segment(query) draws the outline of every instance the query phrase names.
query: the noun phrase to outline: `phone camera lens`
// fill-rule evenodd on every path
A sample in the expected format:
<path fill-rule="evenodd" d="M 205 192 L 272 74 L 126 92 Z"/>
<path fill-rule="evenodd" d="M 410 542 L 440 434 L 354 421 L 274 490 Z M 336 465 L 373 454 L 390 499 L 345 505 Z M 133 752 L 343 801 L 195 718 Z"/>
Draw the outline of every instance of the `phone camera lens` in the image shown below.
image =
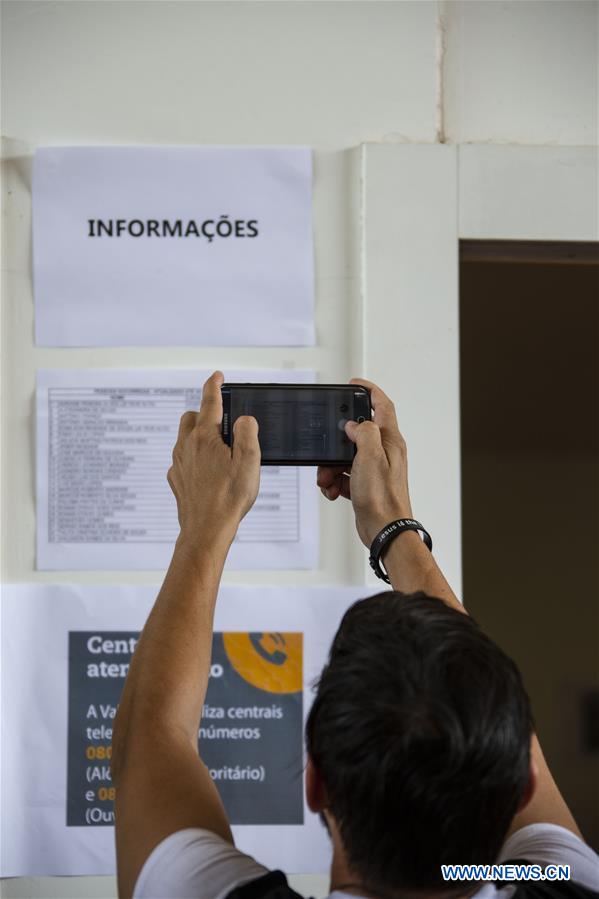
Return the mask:
<path fill-rule="evenodd" d="M 340 407 L 340 411 L 343 413 L 345 413 L 347 412 L 349 408 L 347 404 L 343 403 Z"/>

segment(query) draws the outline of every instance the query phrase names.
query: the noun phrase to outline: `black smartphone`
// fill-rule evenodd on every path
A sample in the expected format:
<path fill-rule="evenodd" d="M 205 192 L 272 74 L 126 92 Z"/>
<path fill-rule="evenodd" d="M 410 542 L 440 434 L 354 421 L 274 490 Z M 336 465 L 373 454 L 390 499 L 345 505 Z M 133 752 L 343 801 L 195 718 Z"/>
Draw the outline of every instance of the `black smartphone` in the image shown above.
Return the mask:
<path fill-rule="evenodd" d="M 263 465 L 350 465 L 355 454 L 355 447 L 343 430 L 347 420 L 363 421 L 371 419 L 370 393 L 367 388 L 357 385 L 259 384 L 224 383 L 221 388 L 223 407 L 222 436 L 227 445 L 232 445 L 234 423 L 239 416 L 250 415 L 257 419 L 259 426 L 259 440 Z"/>

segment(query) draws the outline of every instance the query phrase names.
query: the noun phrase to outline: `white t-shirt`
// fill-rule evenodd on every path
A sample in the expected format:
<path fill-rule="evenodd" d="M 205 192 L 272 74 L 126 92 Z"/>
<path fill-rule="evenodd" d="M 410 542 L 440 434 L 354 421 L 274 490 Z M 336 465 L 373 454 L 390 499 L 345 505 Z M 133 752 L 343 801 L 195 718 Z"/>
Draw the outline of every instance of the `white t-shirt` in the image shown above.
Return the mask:
<path fill-rule="evenodd" d="M 144 864 L 135 887 L 133 899 L 224 899 L 233 889 L 268 873 L 267 869 L 212 832 L 200 829 L 185 829 L 170 835 L 155 848 Z M 530 863 L 544 866 L 548 864 L 570 865 L 571 880 L 599 892 L 599 856 L 586 844 L 566 829 L 550 824 L 531 824 L 519 830 L 506 841 L 497 862 L 513 859 L 523 859 Z M 498 890 L 493 883 L 487 883 L 475 893 L 476 899 L 509 899 L 517 885 L 506 886 Z M 335 890 L 328 899 L 358 899 L 353 896 Z"/>

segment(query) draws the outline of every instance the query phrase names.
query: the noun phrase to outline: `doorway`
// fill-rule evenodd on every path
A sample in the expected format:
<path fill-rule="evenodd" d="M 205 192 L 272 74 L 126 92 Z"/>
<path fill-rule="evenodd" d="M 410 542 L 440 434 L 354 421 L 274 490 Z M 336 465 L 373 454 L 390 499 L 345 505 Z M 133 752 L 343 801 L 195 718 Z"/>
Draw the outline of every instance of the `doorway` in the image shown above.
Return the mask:
<path fill-rule="evenodd" d="M 460 242 L 460 371 L 464 601 L 469 611 L 520 667 L 531 699 L 539 738 L 552 771 L 587 841 L 599 851 L 599 363 L 599 243 L 484 241 Z"/>

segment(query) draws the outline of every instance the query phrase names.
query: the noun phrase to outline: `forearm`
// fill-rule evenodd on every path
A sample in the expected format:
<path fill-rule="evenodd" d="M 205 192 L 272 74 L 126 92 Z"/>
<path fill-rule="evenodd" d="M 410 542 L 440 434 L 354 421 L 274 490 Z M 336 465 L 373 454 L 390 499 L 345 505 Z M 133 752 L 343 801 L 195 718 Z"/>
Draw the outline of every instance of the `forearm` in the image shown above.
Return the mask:
<path fill-rule="evenodd" d="M 422 591 L 441 600 L 460 611 L 465 612 L 463 605 L 456 597 L 430 552 L 416 532 L 407 531 L 397 536 L 391 543 L 383 558 L 383 562 L 394 589 L 403 593 Z"/>
<path fill-rule="evenodd" d="M 569 830 L 582 839 L 584 838 L 551 773 L 542 751 L 537 735 L 533 734 L 531 745 L 531 759 L 536 770 L 537 784 L 532 800 L 520 811 L 515 816 L 508 832 L 509 836 L 525 826 L 539 822 L 555 824 Z"/>
<path fill-rule="evenodd" d="M 151 738 L 152 733 L 169 731 L 181 735 L 196 745 L 199 724 L 208 682 L 212 647 L 213 616 L 220 579 L 230 540 L 223 538 L 215 538 L 194 549 L 178 539 L 165 580 L 144 628 L 132 660 L 115 721 L 113 745 L 113 778 L 117 779 L 131 743 Z"/>

